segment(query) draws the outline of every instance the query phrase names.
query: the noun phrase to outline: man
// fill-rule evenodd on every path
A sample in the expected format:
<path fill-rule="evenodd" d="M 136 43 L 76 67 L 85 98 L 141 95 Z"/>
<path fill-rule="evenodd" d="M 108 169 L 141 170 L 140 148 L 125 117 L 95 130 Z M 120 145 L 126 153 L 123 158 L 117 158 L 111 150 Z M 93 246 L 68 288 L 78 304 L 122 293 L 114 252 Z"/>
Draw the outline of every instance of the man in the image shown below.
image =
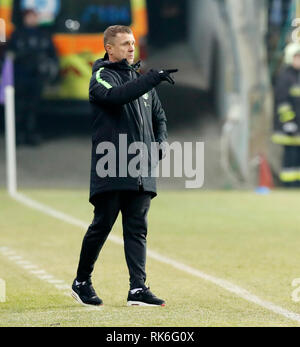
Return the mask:
<path fill-rule="evenodd" d="M 276 82 L 275 91 L 275 106 L 274 129 L 275 131 L 272 137 L 273 142 L 284 146 L 282 167 L 279 177 L 284 186 L 289 187 L 300 187 L 300 45 L 297 43 L 290 43 L 285 50 L 285 61 L 286 65 L 280 73 Z"/>
<path fill-rule="evenodd" d="M 16 137 L 18 145 L 24 144 L 35 145 L 39 144 L 41 137 L 38 125 L 38 115 L 43 88 L 50 80 L 54 80 L 58 75 L 59 67 L 58 60 L 54 46 L 51 37 L 39 27 L 39 15 L 32 9 L 26 9 L 23 14 L 23 25 L 14 31 L 8 45 L 7 50 L 14 58 L 14 68 L 16 95 Z"/>
<path fill-rule="evenodd" d="M 127 305 L 158 306 L 164 306 L 165 302 L 157 297 L 145 286 L 146 276 L 145 270 L 146 256 L 147 215 L 151 200 L 156 194 L 156 180 L 150 173 L 152 169 L 152 161 L 150 156 L 145 164 L 138 164 L 138 175 L 132 175 L 127 165 L 134 157 L 129 150 L 131 144 L 143 143 L 148 153 L 151 153 L 151 143 L 156 142 L 160 144 L 167 140 L 166 117 L 154 88 L 162 81 L 167 81 L 174 85 L 174 81 L 169 74 L 178 70 L 172 70 L 150 71 L 144 75 L 140 75 L 136 70 L 134 64 L 135 40 L 130 27 L 116 25 L 107 28 L 104 34 L 104 45 L 106 52 L 105 56 L 94 63 L 89 92 L 89 98 L 93 111 L 94 118 L 93 124 L 91 174 L 90 191 L 90 201 L 94 206 L 94 218 L 83 240 L 77 272 L 77 276 L 72 285 L 72 296 L 83 305 L 101 305 L 102 301 L 96 294 L 91 281 L 91 275 L 99 253 L 117 218 L 118 214 L 122 212 L 122 220 L 125 256 L 130 276 L 130 288 L 127 299 Z M 105 153 L 100 149 L 103 143 L 112 143 L 116 152 L 116 159 L 115 163 L 116 175 L 103 175 L 104 168 L 99 165 L 105 158 Z M 126 136 L 126 143 L 120 139 L 120 135 Z M 150 175 L 141 175 L 145 168 Z M 140 157 L 146 154 L 141 151 Z M 160 158 L 164 155 L 160 152 Z"/>

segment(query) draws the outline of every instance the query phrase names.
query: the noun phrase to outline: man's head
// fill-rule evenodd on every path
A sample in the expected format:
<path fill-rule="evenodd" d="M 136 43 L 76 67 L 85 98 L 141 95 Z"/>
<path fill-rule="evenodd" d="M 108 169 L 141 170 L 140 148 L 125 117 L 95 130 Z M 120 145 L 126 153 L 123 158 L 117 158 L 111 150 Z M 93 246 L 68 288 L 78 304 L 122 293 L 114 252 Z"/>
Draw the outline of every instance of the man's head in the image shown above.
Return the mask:
<path fill-rule="evenodd" d="M 104 46 L 107 53 L 109 57 L 109 60 L 113 62 L 117 62 L 122 60 L 126 58 L 129 64 L 133 64 L 134 60 L 135 44 L 135 40 L 132 31 L 129 27 L 125 26 L 118 25 L 114 25 L 107 28 L 104 33 Z"/>
<path fill-rule="evenodd" d="M 28 9 L 23 12 L 23 22 L 26 27 L 34 27 L 38 26 L 39 22 L 39 18 L 38 14 L 35 10 L 31 9 Z"/>
<path fill-rule="evenodd" d="M 293 61 L 292 65 L 294 69 L 299 70 L 300 70 L 300 51 L 298 51 L 293 57 Z"/>

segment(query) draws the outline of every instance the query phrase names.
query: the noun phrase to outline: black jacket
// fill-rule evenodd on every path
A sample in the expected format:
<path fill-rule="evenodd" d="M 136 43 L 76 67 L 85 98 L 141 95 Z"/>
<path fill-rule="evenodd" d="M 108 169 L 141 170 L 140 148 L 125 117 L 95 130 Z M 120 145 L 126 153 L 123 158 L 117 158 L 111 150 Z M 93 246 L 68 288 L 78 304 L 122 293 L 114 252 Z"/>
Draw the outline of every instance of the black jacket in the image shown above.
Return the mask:
<path fill-rule="evenodd" d="M 141 76 L 125 59 L 120 62 L 110 62 L 106 56 L 102 59 L 98 59 L 94 64 L 89 91 L 89 99 L 93 112 L 93 125 L 90 187 L 90 202 L 93 203 L 93 198 L 98 194 L 103 192 L 121 190 L 143 190 L 151 193 L 152 197 L 156 196 L 156 180 L 151 173 L 151 143 L 161 143 L 167 139 L 166 117 L 154 87 L 159 84 L 161 80 L 158 72 L 152 70 Z M 137 157 L 138 151 L 134 151 L 128 154 L 128 149 L 131 143 L 144 142 L 147 155 L 143 154 L 143 165 L 136 164 L 138 175 L 129 175 L 127 168 L 132 159 Z M 107 176 L 99 174 L 103 167 L 109 169 L 108 164 L 103 164 L 107 158 L 112 158 L 108 151 L 100 151 L 101 145 L 105 142 L 113 143 L 115 150 L 115 164 Z M 119 148 L 120 133 L 123 137 L 121 144 L 121 154 Z M 127 135 L 127 141 L 124 140 Z"/>
<path fill-rule="evenodd" d="M 300 145 L 300 71 L 295 69 L 291 65 L 282 69 L 277 79 L 274 94 L 274 132 L 272 136 L 273 142 L 284 145 Z M 288 125 L 294 125 L 294 131 L 292 132 L 285 130 L 289 129 Z"/>

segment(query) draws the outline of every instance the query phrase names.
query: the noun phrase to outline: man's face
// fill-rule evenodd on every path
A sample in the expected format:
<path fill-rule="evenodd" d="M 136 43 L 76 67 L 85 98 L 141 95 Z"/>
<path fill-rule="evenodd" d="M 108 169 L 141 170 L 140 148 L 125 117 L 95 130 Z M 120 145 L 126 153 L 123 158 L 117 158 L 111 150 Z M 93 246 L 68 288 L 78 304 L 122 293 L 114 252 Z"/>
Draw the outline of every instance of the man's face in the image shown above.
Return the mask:
<path fill-rule="evenodd" d="M 133 64 L 134 60 L 135 44 L 135 40 L 133 34 L 123 33 L 118 33 L 111 43 L 106 44 L 106 49 L 109 56 L 109 60 L 113 62 L 117 62 L 122 60 L 126 58 L 129 64 Z"/>
<path fill-rule="evenodd" d="M 300 70 L 300 53 L 298 53 L 294 56 L 293 61 L 293 65 L 294 69 L 299 70 Z"/>
<path fill-rule="evenodd" d="M 25 15 L 24 20 L 24 25 L 28 27 L 36 27 L 38 25 L 39 19 L 37 13 L 31 12 L 29 12 L 29 13 Z"/>

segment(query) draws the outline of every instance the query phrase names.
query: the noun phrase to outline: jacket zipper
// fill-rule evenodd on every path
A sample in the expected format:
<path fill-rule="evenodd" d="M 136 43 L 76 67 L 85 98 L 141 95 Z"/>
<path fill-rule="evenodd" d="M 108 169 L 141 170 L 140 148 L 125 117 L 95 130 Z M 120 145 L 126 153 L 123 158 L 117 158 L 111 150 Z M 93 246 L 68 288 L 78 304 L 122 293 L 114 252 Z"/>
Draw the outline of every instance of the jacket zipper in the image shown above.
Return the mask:
<path fill-rule="evenodd" d="M 139 104 L 139 99 L 137 99 L 136 102 L 138 106 L 138 112 L 140 123 L 140 128 L 142 137 L 142 141 L 144 144 L 144 123 L 141 111 L 140 102 Z M 138 178 L 138 184 L 141 188 L 142 184 L 142 180 L 141 171 L 141 167 L 140 170 Z M 141 149 L 141 164 L 142 162 L 143 156 L 143 152 Z M 132 72 L 131 70 L 130 73 L 131 79 L 133 79 Z"/>

